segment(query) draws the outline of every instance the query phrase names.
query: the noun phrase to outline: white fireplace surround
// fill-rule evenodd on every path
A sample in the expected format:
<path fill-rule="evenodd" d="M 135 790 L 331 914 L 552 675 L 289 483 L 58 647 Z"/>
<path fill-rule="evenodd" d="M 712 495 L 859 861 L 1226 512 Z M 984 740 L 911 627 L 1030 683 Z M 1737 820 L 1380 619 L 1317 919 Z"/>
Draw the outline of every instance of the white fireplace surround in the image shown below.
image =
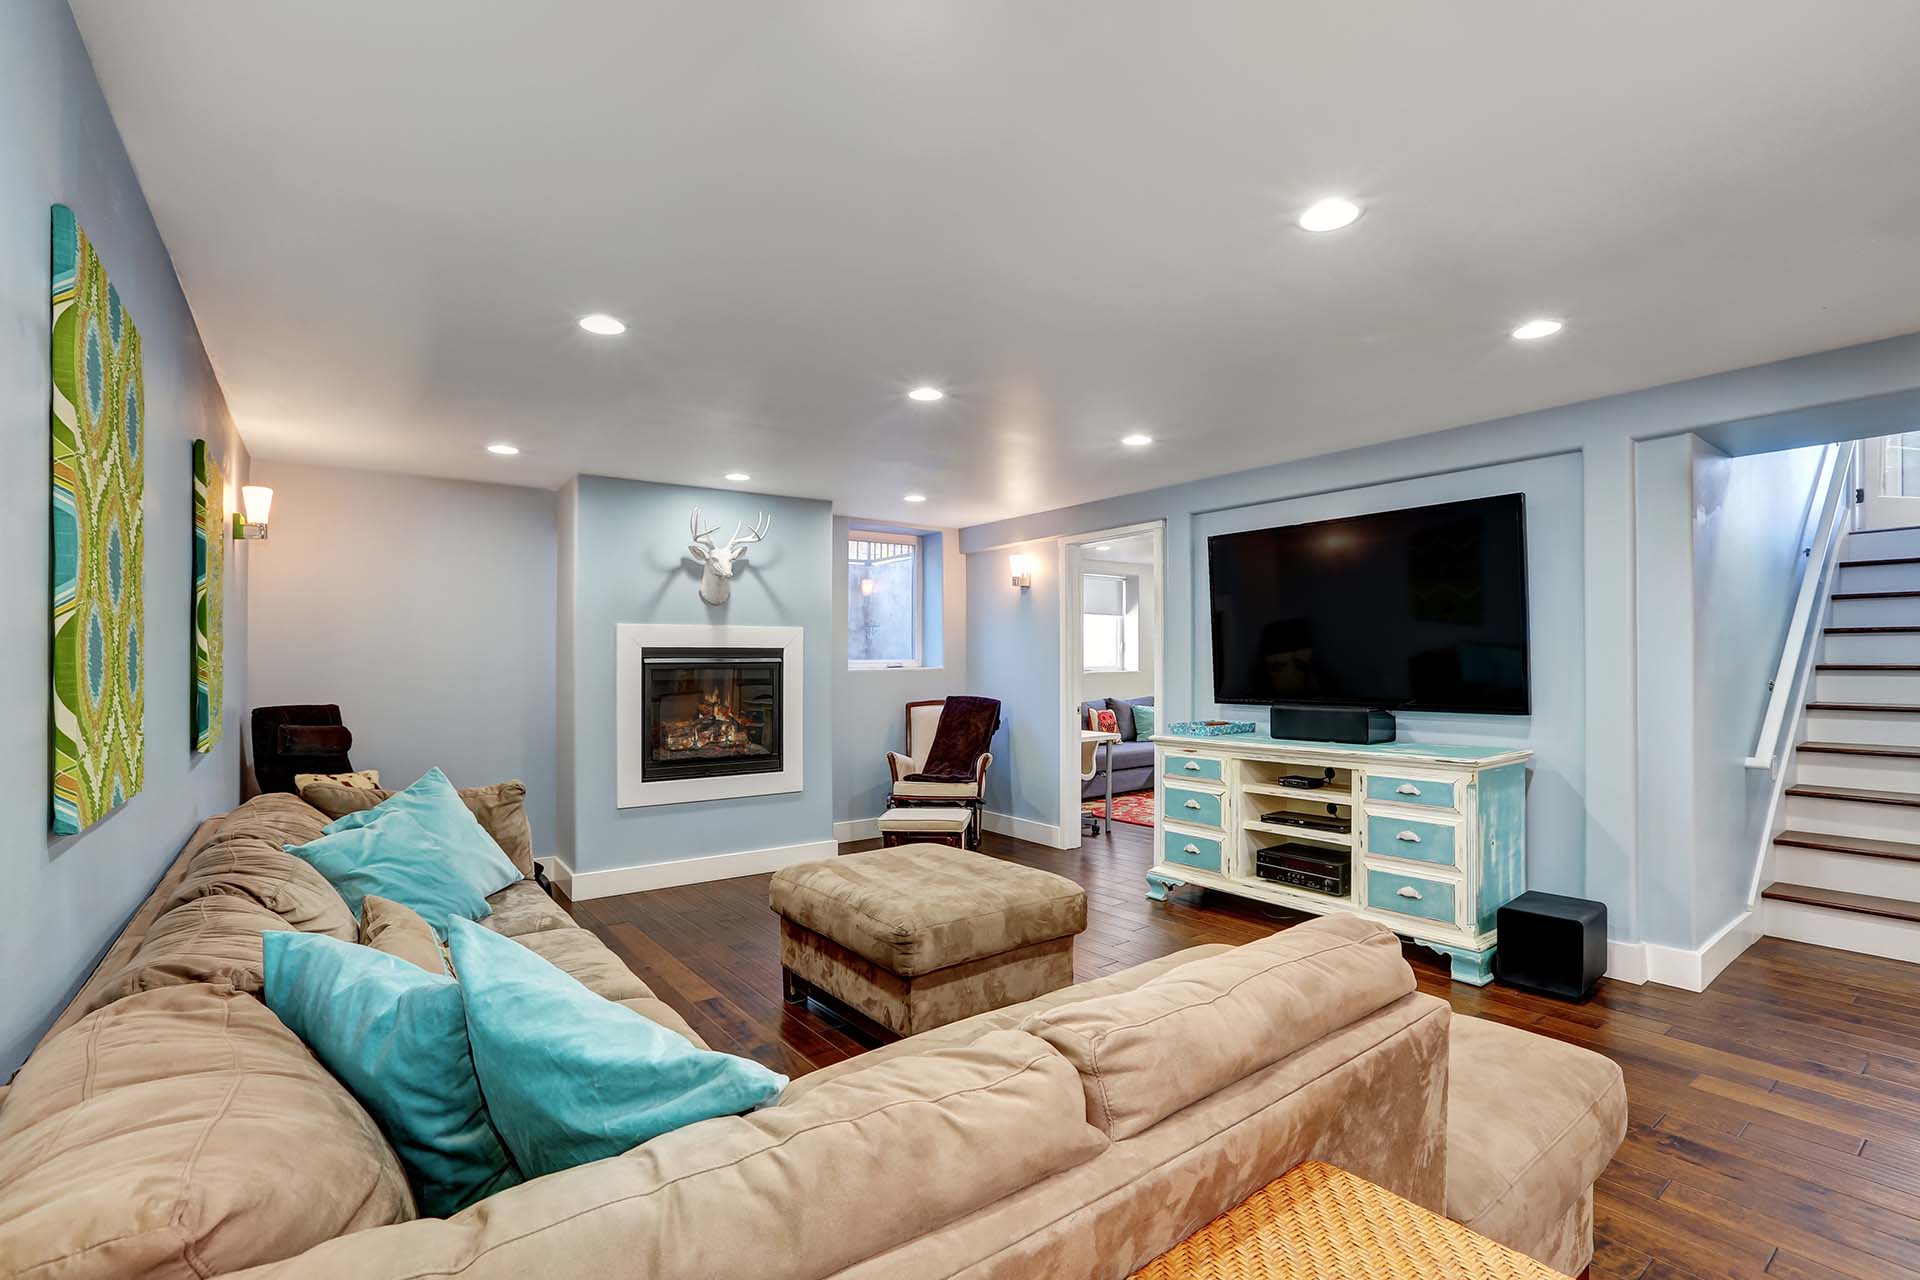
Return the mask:
<path fill-rule="evenodd" d="M 804 652 L 802 627 L 648 624 L 625 623 L 616 625 L 616 805 L 625 808 L 797 792 L 802 790 Z M 783 767 L 780 771 L 699 778 L 649 780 L 645 775 L 643 708 L 643 661 L 648 648 L 780 649 L 783 660 L 781 713 Z"/>

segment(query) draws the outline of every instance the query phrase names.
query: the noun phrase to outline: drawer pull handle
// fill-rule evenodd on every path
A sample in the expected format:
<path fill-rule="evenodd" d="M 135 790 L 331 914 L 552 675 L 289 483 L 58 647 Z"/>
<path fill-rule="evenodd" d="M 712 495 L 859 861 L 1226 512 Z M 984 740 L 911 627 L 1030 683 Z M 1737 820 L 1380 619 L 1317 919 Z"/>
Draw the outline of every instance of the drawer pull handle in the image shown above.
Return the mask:
<path fill-rule="evenodd" d="M 1196 761 L 1186 761 L 1183 767 L 1186 771 L 1197 772 L 1201 771 L 1201 765 Z"/>
<path fill-rule="evenodd" d="M 1409 899 L 1416 900 L 1421 900 L 1422 896 L 1418 890 L 1409 885 L 1403 886 L 1397 891 L 1398 896 Z"/>
<path fill-rule="evenodd" d="M 1195 810 L 1199 810 L 1202 806 L 1198 800 L 1194 799 L 1189 799 L 1184 802 L 1184 808 Z"/>
<path fill-rule="evenodd" d="M 1420 788 L 1416 785 L 1411 783 L 1401 783 L 1396 789 L 1396 794 L 1417 796 L 1421 794 Z"/>
<path fill-rule="evenodd" d="M 1189 843 L 1184 846 L 1183 852 L 1190 855 L 1199 855 L 1201 851 L 1197 845 L 1193 843 Z"/>
<path fill-rule="evenodd" d="M 1417 843 L 1421 843 L 1421 837 L 1416 833 L 1410 830 L 1403 830 L 1397 834 L 1396 839 L 1402 842 Z"/>

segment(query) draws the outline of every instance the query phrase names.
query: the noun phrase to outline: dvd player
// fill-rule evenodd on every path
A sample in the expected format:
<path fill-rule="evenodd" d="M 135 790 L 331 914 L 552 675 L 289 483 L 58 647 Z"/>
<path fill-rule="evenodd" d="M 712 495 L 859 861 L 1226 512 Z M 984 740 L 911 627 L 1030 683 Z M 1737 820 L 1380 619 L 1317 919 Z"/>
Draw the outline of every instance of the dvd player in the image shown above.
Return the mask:
<path fill-rule="evenodd" d="M 1287 810 L 1279 810 L 1261 815 L 1261 821 L 1268 824 L 1289 826 L 1344 835 L 1352 832 L 1350 819 L 1299 813 Z"/>

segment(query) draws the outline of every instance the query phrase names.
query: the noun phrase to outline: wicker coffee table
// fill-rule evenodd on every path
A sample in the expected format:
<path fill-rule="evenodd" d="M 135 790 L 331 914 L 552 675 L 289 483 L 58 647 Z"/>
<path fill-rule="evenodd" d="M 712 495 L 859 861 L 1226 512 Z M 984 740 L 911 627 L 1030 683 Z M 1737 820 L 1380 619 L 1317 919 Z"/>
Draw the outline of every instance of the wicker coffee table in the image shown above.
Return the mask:
<path fill-rule="evenodd" d="M 1354 1175 L 1321 1162 L 1302 1163 L 1134 1274 L 1132 1280 L 1493 1280 L 1566 1280 L 1563 1274 Z"/>

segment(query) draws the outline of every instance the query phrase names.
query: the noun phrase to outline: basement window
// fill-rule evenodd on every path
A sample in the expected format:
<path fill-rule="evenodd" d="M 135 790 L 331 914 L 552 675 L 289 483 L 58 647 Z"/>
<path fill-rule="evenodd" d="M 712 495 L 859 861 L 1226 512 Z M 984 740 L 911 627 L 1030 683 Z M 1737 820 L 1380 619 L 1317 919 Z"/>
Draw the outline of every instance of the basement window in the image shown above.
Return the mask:
<path fill-rule="evenodd" d="M 923 538 L 909 534 L 850 530 L 847 543 L 848 600 L 848 661 L 850 669 L 912 668 L 922 666 Z"/>

